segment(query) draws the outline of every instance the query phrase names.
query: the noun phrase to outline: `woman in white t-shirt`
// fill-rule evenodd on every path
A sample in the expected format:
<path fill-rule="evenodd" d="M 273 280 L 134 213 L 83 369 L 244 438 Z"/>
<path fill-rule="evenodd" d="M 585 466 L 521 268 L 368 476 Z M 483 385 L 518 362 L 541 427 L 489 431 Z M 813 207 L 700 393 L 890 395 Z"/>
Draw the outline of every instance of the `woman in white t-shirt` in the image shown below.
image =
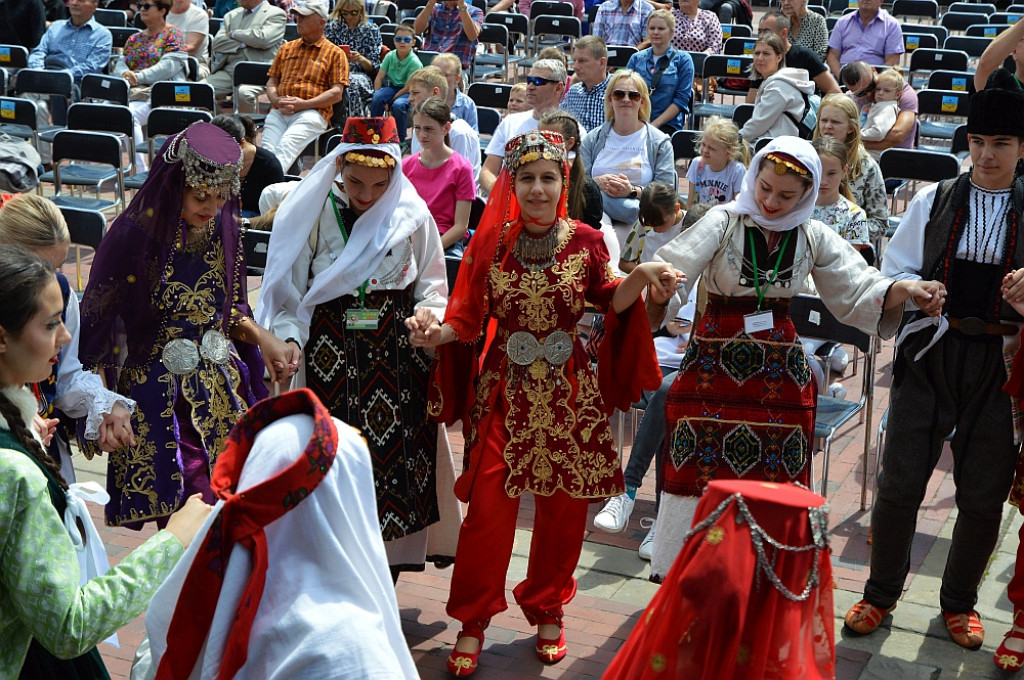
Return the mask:
<path fill-rule="evenodd" d="M 638 73 L 628 70 L 620 70 L 611 76 L 606 89 L 605 98 L 606 123 L 588 134 L 580 148 L 586 174 L 592 177 L 602 191 L 605 214 L 614 221 L 632 224 L 638 219 L 640 193 L 650 181 L 659 181 L 674 185 L 676 181 L 673 153 L 670 138 L 649 123 L 651 106 L 647 84 Z"/>
<path fill-rule="evenodd" d="M 210 74 L 209 23 L 209 17 L 205 11 L 188 0 L 173 0 L 171 9 L 166 18 L 166 22 L 180 29 L 185 37 L 186 47 L 189 55 L 198 59 L 199 63 L 199 70 L 196 80 L 203 80 Z"/>

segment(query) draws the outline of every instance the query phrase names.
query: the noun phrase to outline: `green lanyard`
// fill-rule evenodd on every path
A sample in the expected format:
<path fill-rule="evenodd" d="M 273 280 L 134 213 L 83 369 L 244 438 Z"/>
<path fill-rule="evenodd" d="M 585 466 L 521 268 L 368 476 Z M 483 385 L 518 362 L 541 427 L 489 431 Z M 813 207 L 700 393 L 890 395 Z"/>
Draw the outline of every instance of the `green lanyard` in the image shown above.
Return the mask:
<path fill-rule="evenodd" d="M 349 237 L 332 191 L 329 191 L 330 200 L 343 240 L 346 245 Z M 368 280 L 362 283 L 357 290 L 358 292 L 359 303 L 361 307 L 365 307 L 365 299 L 368 288 L 369 282 Z"/>
<path fill-rule="evenodd" d="M 763 287 L 759 286 L 760 279 L 752 228 L 747 230 L 751 249 L 754 273 L 754 281 L 753 286 L 757 295 L 757 312 L 761 311 L 762 302 L 769 287 L 776 280 L 783 255 L 793 230 L 788 230 L 783 238 L 774 268 L 768 277 Z"/>

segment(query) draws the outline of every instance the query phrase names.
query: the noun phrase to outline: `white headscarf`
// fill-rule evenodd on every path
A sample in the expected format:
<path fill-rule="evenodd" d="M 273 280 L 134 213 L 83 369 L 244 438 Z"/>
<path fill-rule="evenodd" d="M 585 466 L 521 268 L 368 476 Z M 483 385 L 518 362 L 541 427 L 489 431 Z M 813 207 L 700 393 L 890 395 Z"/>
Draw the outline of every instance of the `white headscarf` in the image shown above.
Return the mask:
<path fill-rule="evenodd" d="M 736 199 L 721 207 L 732 213 L 749 215 L 758 225 L 767 230 L 779 232 L 790 230 L 810 219 L 817 199 L 821 174 L 821 165 L 817 153 L 808 141 L 792 136 L 782 136 L 773 140 L 754 156 L 742 181 L 742 187 Z M 762 159 L 767 153 L 778 152 L 792 156 L 811 172 L 812 183 L 791 211 L 781 216 L 770 219 L 764 217 L 755 198 L 756 180 Z"/>
<path fill-rule="evenodd" d="M 307 498 L 265 528 L 269 560 L 264 591 L 251 630 L 247 659 L 236 677 L 281 680 L 296 678 L 330 678 L 334 680 L 413 680 L 419 677 L 404 637 L 379 527 L 370 454 L 358 431 L 335 418 L 338 435 L 337 454 L 326 476 Z M 146 617 L 148 647 L 141 644 L 132 673 L 133 680 L 153 679 L 164 653 L 174 653 L 174 640 L 168 640 L 168 630 L 185 580 L 206 533 L 225 503 L 219 501 L 191 544 L 151 601 Z M 241 493 L 281 473 L 299 458 L 313 434 L 314 418 L 306 414 L 291 414 L 267 426 L 258 432 L 236 486 Z M 216 609 L 202 653 L 187 680 L 216 680 L 239 603 L 253 567 L 250 550 L 236 543 L 230 555 Z"/>
<path fill-rule="evenodd" d="M 279 227 L 273 230 L 268 247 L 268 258 L 255 314 L 258 323 L 268 329 L 274 315 L 283 308 L 291 287 L 292 267 L 318 220 L 333 183 L 338 176 L 336 160 L 340 155 L 356 150 L 372 150 L 384 152 L 396 160 L 388 187 L 377 201 L 357 219 L 342 253 L 327 269 L 316 276 L 297 307 L 297 319 L 308 326 L 316 305 L 353 292 L 375 272 L 389 251 L 407 238 L 420 226 L 422 217 L 429 210 L 401 169 L 401 152 L 397 144 L 366 144 L 342 143 L 331 153 L 322 158 L 281 204 L 274 221 Z"/>

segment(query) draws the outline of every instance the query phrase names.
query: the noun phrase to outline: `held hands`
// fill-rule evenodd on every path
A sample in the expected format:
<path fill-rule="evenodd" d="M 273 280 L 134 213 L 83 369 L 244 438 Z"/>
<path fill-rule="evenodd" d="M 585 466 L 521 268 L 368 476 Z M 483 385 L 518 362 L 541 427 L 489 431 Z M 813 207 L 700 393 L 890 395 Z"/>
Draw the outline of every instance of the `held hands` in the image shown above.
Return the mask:
<path fill-rule="evenodd" d="M 166 529 L 187 549 L 201 526 L 213 508 L 204 502 L 200 493 L 196 493 L 187 499 L 184 505 L 169 517 Z"/>
<path fill-rule="evenodd" d="M 946 288 L 941 282 L 935 281 L 908 281 L 908 290 L 916 305 L 928 316 L 936 316 L 940 315 L 946 299 Z"/>
<path fill-rule="evenodd" d="M 410 343 L 416 347 L 432 348 L 441 344 L 442 330 L 434 312 L 428 308 L 421 308 L 416 310 L 415 314 L 404 321 L 410 332 Z"/>
<path fill-rule="evenodd" d="M 51 442 L 59 421 L 58 419 L 44 419 L 37 414 L 33 418 L 33 426 L 39 434 L 44 446 L 48 446 Z"/>
<path fill-rule="evenodd" d="M 648 299 L 656 304 L 663 305 L 667 303 L 677 291 L 680 285 L 684 283 L 686 279 L 685 274 L 665 262 L 648 262 L 638 266 L 634 271 L 641 271 L 648 284 Z"/>
<path fill-rule="evenodd" d="M 114 451 L 125 446 L 134 446 L 136 442 L 130 420 L 130 412 L 120 403 L 115 403 L 110 413 L 104 415 L 99 428 L 99 435 L 98 444 L 101 450 L 108 452 Z"/>
<path fill-rule="evenodd" d="M 282 341 L 268 331 L 264 331 L 259 338 L 258 344 L 264 363 L 273 382 L 287 384 L 297 371 L 302 354 L 301 350 L 296 343 Z"/>
<path fill-rule="evenodd" d="M 1024 314 L 1024 269 L 1017 269 L 1007 274 L 1004 278 L 1001 285 L 1001 291 L 1003 298 L 1019 313 Z"/>

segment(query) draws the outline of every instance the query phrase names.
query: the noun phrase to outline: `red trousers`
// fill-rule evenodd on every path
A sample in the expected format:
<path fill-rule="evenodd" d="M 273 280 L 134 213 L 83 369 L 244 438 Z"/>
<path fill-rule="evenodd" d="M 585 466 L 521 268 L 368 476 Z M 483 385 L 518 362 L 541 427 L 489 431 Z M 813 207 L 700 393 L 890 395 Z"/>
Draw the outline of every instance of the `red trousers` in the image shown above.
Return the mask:
<path fill-rule="evenodd" d="M 509 497 L 504 488 L 510 469 L 502 456 L 507 439 L 503 425 L 492 415 L 479 425 L 481 433 L 487 431 L 480 444 L 482 448 L 472 486 L 468 510 L 460 530 L 447 613 L 464 624 L 464 629 L 484 630 L 492 616 L 506 609 L 505 582 L 513 548 L 520 499 Z M 551 496 L 534 496 L 536 508 L 527 575 L 514 589 L 515 598 L 531 625 L 560 622 L 563 605 L 571 600 L 577 590 L 573 574 L 581 552 L 590 500 L 570 497 L 566 492 L 560 490 Z"/>

